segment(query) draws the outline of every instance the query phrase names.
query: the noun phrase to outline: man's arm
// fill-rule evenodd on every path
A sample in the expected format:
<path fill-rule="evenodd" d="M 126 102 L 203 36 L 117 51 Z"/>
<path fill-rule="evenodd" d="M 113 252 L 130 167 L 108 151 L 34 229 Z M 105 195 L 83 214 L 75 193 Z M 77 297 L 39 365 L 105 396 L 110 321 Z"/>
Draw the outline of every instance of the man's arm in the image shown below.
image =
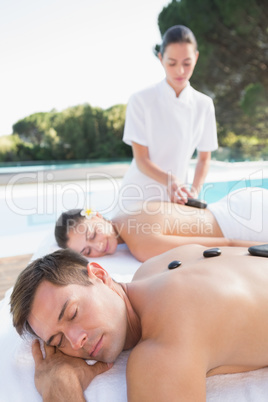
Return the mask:
<path fill-rule="evenodd" d="M 217 247 L 249 247 L 255 245 L 263 244 L 263 243 L 237 239 L 235 240 L 222 237 L 189 236 L 155 234 L 145 235 L 140 234 L 139 236 L 126 237 L 125 241 L 130 251 L 139 261 L 143 262 L 157 255 L 159 255 L 179 246 L 198 244 L 208 248 Z"/>
<path fill-rule="evenodd" d="M 167 344 L 162 340 L 161 344 L 154 344 L 154 341 L 147 340 L 135 347 L 129 358 L 127 366 L 127 376 L 128 398 L 128 402 L 161 402 L 165 401 L 172 402 L 205 402 L 206 398 L 206 371 L 204 362 L 202 348 L 201 353 L 193 347 L 193 351 L 189 349 L 189 343 L 183 347 L 178 344 L 176 346 L 174 340 L 173 345 Z"/>
<path fill-rule="evenodd" d="M 130 237 L 125 240 L 131 252 L 139 261 L 143 262 L 150 258 L 163 253 L 172 249 L 179 246 L 191 244 L 197 244 L 202 245 L 209 248 L 213 247 L 230 246 L 230 241 L 223 237 L 214 237 L 192 236 L 166 235 L 160 234 L 152 235 L 142 235 Z M 241 246 L 245 246 L 242 243 Z"/>
<path fill-rule="evenodd" d="M 35 384 L 38 391 L 42 397 L 44 402 L 84 402 L 85 400 L 83 392 L 87 387 L 96 375 L 100 374 L 108 370 L 112 365 L 100 362 L 90 367 L 83 359 L 72 357 L 65 355 L 54 347 L 45 346 L 45 351 L 46 355 L 44 358 L 41 351 L 39 341 L 34 341 L 32 348 L 32 352 L 35 363 Z"/>

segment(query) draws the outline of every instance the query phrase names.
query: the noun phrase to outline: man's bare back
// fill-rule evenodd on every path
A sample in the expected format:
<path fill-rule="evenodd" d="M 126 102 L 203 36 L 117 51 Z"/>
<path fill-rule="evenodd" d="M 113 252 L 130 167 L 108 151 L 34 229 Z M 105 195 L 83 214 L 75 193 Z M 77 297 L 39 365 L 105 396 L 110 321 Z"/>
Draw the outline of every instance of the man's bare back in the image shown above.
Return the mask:
<path fill-rule="evenodd" d="M 267 312 L 268 300 L 268 259 L 250 256 L 245 248 L 222 248 L 221 256 L 213 258 L 203 258 L 204 247 L 187 245 L 173 250 L 150 260 L 142 265 L 135 275 L 132 283 L 128 287 L 128 295 L 133 308 L 141 319 L 142 327 L 142 338 L 139 344 L 131 354 L 128 365 L 128 385 L 130 401 L 151 400 L 205 401 L 205 381 L 206 375 L 250 370 L 268 365 L 268 330 L 268 316 Z M 180 260 L 183 264 L 175 270 L 166 269 L 171 260 Z M 137 385 L 141 380 L 143 385 L 137 389 Z M 157 382 L 156 378 L 164 378 Z M 152 276 L 157 270 L 158 274 Z"/>

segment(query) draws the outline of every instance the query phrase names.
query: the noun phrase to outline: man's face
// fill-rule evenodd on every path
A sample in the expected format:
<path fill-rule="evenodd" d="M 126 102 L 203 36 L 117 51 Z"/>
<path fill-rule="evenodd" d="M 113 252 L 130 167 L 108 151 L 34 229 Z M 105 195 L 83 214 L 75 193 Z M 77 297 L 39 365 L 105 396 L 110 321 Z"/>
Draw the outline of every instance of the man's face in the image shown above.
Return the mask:
<path fill-rule="evenodd" d="M 77 285 L 59 286 L 54 285 L 47 281 L 43 281 L 37 289 L 34 299 L 33 305 L 28 320 L 31 327 L 38 336 L 48 344 L 57 347 L 64 353 L 73 356 L 107 362 L 113 362 L 117 357 L 124 347 L 127 329 L 127 319 L 125 303 L 110 286 L 104 283 L 103 280 L 92 274 L 90 278 L 92 285 L 86 286 Z"/>

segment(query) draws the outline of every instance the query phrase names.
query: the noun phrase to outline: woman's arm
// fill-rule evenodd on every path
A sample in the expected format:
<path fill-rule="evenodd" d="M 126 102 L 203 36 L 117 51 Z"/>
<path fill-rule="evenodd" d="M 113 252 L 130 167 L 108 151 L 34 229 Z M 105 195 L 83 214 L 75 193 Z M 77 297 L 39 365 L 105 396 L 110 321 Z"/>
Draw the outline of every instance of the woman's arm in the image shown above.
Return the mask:
<path fill-rule="evenodd" d="M 168 185 L 168 174 L 165 172 L 154 163 L 150 160 L 149 152 L 148 147 L 139 144 L 132 141 L 132 145 L 133 155 L 136 161 L 136 163 L 140 171 L 144 174 L 150 177 L 154 180 L 166 186 Z"/>
<path fill-rule="evenodd" d="M 211 156 L 211 152 L 199 152 L 198 155 L 198 159 L 196 167 L 195 172 L 194 178 L 191 190 L 191 193 L 193 197 L 197 197 L 202 187 L 208 172 L 210 164 Z"/>
<path fill-rule="evenodd" d="M 187 195 L 191 196 L 190 192 L 185 188 L 183 184 L 179 182 L 175 176 L 165 172 L 154 163 L 150 159 L 148 147 L 132 142 L 133 155 L 135 159 L 138 169 L 144 174 L 148 176 L 154 180 L 167 187 L 167 191 L 172 202 L 184 204 L 187 200 Z"/>
<path fill-rule="evenodd" d="M 191 236 L 181 236 L 171 235 L 155 234 L 146 235 L 142 236 L 142 234 L 138 236 L 129 236 L 126 242 L 131 252 L 139 261 L 143 262 L 150 258 L 163 253 L 176 247 L 189 244 L 197 244 L 202 245 L 209 248 L 216 247 L 230 246 L 243 247 L 248 247 L 254 245 L 261 244 L 252 241 L 236 240 L 229 239 L 222 237 L 213 237 Z"/>
<path fill-rule="evenodd" d="M 126 242 L 131 252 L 139 261 L 143 262 L 150 258 L 163 253 L 174 248 L 182 245 L 193 244 L 199 244 L 208 247 L 230 246 L 229 240 L 222 237 L 203 237 L 183 236 L 169 235 L 157 234 L 155 235 L 151 234 L 149 235 L 141 235 L 136 238 L 132 236 L 129 237 Z"/>

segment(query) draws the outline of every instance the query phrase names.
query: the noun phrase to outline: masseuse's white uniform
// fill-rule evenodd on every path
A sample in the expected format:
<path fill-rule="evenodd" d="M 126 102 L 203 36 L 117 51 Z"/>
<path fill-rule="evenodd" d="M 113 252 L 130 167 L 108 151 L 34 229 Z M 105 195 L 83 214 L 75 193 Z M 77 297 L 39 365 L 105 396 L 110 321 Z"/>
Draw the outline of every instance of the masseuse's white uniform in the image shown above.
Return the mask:
<path fill-rule="evenodd" d="M 245 187 L 229 193 L 227 196 L 216 202 L 208 205 L 208 209 L 213 213 L 222 231 L 225 238 L 255 241 L 268 243 L 268 190 L 263 188 L 255 187 Z"/>
<path fill-rule="evenodd" d="M 218 148 L 214 106 L 211 98 L 195 90 L 188 84 L 177 99 L 175 92 L 164 79 L 163 81 L 154 86 L 132 95 L 127 106 L 126 118 L 123 141 L 132 146 L 132 141 L 144 146 L 148 147 L 151 161 L 165 171 L 174 175 L 184 184 L 187 180 L 187 171 L 190 160 L 195 150 L 202 151 L 212 151 Z M 141 199 L 168 200 L 167 188 L 142 173 L 137 167 L 134 158 L 124 178 L 122 185 L 123 195 Z"/>

